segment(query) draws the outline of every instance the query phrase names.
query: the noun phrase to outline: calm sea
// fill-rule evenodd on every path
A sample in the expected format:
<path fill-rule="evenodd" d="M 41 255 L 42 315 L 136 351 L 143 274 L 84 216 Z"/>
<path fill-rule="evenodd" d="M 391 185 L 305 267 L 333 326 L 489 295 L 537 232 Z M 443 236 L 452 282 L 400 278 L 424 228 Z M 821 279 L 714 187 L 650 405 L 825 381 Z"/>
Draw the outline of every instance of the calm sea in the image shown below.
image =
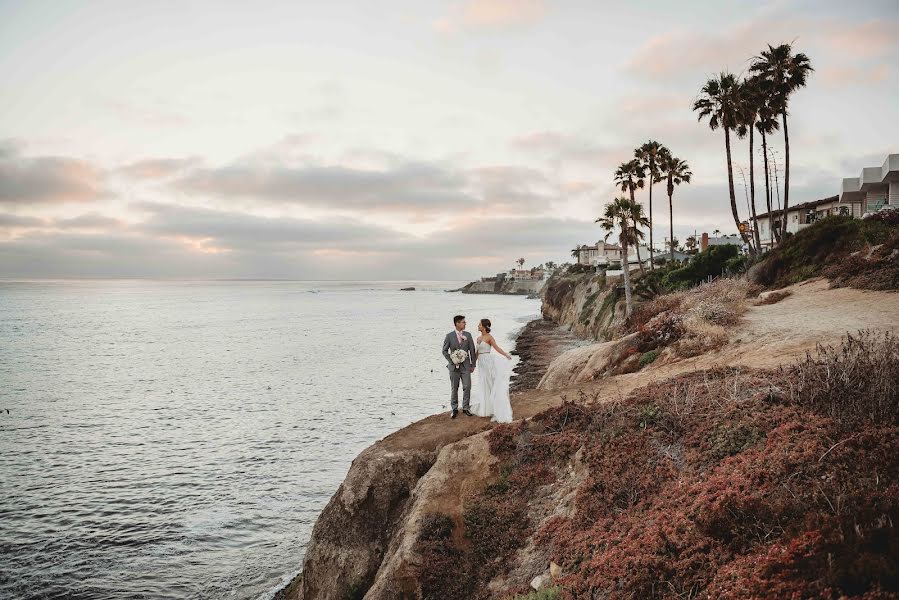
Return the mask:
<path fill-rule="evenodd" d="M 455 313 L 467 314 L 472 332 L 476 318 L 490 316 L 499 339 L 511 348 L 514 333 L 539 312 L 539 301 L 514 297 L 447 294 L 463 282 L 222 282 L 70 281 L 0 284 L 0 598 L 268 598 L 298 572 L 315 518 L 339 485 L 355 455 L 376 440 L 416 420 L 448 409 L 448 380 L 439 347 Z M 409 284 L 418 291 L 398 291 Z"/>

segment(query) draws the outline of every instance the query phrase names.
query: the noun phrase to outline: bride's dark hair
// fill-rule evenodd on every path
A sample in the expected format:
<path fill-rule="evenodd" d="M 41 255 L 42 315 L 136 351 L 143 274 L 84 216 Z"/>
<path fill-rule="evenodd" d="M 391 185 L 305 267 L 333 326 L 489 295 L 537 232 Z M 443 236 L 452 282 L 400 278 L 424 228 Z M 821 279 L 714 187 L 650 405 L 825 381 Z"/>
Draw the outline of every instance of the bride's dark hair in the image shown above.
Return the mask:
<path fill-rule="evenodd" d="M 485 329 L 487 333 L 490 333 L 491 329 L 491 322 L 490 320 L 486 318 L 482 318 L 480 321 L 481 324 Z"/>

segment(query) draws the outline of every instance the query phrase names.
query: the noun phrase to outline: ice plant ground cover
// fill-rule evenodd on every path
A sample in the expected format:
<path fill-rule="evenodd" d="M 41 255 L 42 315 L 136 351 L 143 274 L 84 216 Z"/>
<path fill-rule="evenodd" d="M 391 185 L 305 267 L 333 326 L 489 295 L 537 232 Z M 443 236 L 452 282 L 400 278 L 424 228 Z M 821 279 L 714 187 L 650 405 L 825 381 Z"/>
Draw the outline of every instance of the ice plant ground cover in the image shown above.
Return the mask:
<path fill-rule="evenodd" d="M 493 483 L 466 500 L 462 523 L 436 514 L 417 543 L 424 560 L 421 580 L 425 597 L 489 597 L 487 582 L 500 582 L 509 595 L 526 593 L 527 582 L 517 577 L 523 564 L 560 564 L 563 574 L 556 582 L 563 598 L 896 598 L 899 590 L 899 391 L 899 344 L 894 337 L 863 334 L 832 350 L 822 349 L 802 362 L 779 370 L 723 369 L 696 372 L 640 389 L 622 399 L 590 404 L 565 403 L 524 422 L 498 426 L 489 435 L 491 450 L 500 461 Z M 455 575 L 461 568 L 470 576 L 463 582 Z M 833 373 L 852 373 L 851 378 L 834 378 Z"/>

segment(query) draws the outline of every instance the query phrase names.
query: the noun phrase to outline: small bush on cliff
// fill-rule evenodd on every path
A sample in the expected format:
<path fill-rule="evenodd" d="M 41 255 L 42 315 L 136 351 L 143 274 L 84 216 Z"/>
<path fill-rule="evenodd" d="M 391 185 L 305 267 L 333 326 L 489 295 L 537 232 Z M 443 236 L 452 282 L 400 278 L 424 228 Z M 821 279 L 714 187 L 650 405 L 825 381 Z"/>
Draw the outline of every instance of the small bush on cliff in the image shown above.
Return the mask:
<path fill-rule="evenodd" d="M 662 282 L 665 288 L 672 291 L 692 287 L 709 280 L 728 274 L 728 261 L 739 255 L 739 248 L 734 245 L 723 245 L 719 246 L 712 246 L 694 256 L 687 265 L 673 270 L 665 275 Z"/>

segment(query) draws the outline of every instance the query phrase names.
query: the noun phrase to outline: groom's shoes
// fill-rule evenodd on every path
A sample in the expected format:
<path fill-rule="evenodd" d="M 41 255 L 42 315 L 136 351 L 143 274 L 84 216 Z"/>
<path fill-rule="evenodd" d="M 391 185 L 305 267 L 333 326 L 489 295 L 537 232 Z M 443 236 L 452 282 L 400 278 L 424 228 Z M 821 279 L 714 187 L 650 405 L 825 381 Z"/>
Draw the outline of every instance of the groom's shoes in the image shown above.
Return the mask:
<path fill-rule="evenodd" d="M 455 419 L 456 418 L 458 414 L 458 410 L 452 410 L 451 415 L 451 419 Z"/>
<path fill-rule="evenodd" d="M 463 409 L 463 414 L 465 414 L 467 416 L 473 416 L 469 409 Z"/>

